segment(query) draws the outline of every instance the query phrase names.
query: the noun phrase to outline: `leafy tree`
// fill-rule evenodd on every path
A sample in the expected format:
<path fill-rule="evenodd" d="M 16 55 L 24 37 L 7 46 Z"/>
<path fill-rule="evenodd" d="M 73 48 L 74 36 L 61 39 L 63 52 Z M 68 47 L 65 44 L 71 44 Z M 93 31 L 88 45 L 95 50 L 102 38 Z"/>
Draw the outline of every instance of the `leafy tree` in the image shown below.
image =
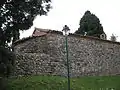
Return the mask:
<path fill-rule="evenodd" d="M 19 33 L 20 30 L 26 30 L 30 28 L 33 24 L 33 22 L 34 18 L 38 15 L 46 15 L 49 10 L 51 6 L 50 5 L 51 0 L 3 0 L 3 1 L 1 0 L 0 3 L 0 45 L 4 46 L 12 41 L 13 42 L 19 39 L 20 34 Z"/>
<path fill-rule="evenodd" d="M 82 18 L 81 18 L 79 26 L 80 24 L 80 26 L 76 32 L 74 33 L 78 34 L 92 36 L 100 38 L 100 35 L 104 33 L 102 25 L 100 23 L 99 19 L 96 17 L 98 16 L 96 16 L 89 11 L 86 11 Z"/>
<path fill-rule="evenodd" d="M 0 47 L 0 77 L 6 77 L 7 76 L 8 77 L 14 64 L 15 56 L 13 52 L 11 52 L 11 50 L 7 48 L 5 48 L 1 46 Z"/>
<path fill-rule="evenodd" d="M 13 53 L 12 51 L 11 53 L 11 48 L 9 48 L 8 43 L 13 42 L 19 39 L 20 34 L 19 33 L 20 30 L 26 30 L 30 28 L 33 24 L 33 22 L 34 18 L 38 15 L 46 15 L 49 10 L 51 6 L 50 5 L 51 0 L 1 0 L 0 3 L 0 77 L 4 76 L 8 76 L 10 74 L 11 68 L 13 65 L 14 59 L 15 61 L 15 57 Z"/>
<path fill-rule="evenodd" d="M 0 45 L 0 90 L 8 90 L 6 89 L 7 87 L 7 80 L 5 78 L 9 76 L 11 72 L 12 70 L 13 72 L 14 67 L 13 69 L 14 65 L 15 57 L 14 53 L 9 49 L 11 48 L 7 48 L 5 47 Z"/>
<path fill-rule="evenodd" d="M 4 4 L 7 0 L 1 0 L 0 3 L 0 5 Z"/>
<path fill-rule="evenodd" d="M 7 76 L 9 75 L 14 62 L 15 58 L 14 54 L 11 51 L 11 49 L 9 49 L 8 43 L 12 42 L 12 43 L 19 39 L 20 34 L 19 33 L 20 30 L 26 30 L 30 28 L 33 24 L 33 22 L 34 18 L 38 15 L 46 15 L 50 8 L 50 4 L 51 0 L 0 0 L 0 83 L 0 87 L 4 87 L 1 83 L 3 83 L 3 79 L 2 78 Z M 4 88 L 3 90 L 5 90 Z"/>

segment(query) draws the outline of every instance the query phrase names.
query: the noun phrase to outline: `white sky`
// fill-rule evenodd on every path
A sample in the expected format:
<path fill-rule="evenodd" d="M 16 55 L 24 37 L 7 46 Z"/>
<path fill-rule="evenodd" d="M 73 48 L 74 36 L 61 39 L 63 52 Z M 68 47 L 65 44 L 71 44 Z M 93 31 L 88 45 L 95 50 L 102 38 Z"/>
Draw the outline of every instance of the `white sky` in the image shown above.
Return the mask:
<path fill-rule="evenodd" d="M 112 33 L 118 36 L 119 42 L 120 40 L 120 7 L 120 0 L 52 0 L 52 7 L 53 7 L 50 11 L 47 16 L 37 16 L 35 20 L 34 19 L 34 24 L 32 28 L 28 30 L 21 33 L 21 38 L 23 37 L 27 37 L 31 35 L 34 29 L 34 27 L 42 28 L 47 29 L 60 30 L 58 31 L 62 30 L 62 29 L 65 24 L 68 25 L 71 30 L 71 32 L 73 32 L 78 29 L 80 20 L 84 14 L 86 10 L 89 10 L 99 18 L 101 23 L 103 26 L 104 30 L 108 37 L 108 40 L 112 34 Z"/>

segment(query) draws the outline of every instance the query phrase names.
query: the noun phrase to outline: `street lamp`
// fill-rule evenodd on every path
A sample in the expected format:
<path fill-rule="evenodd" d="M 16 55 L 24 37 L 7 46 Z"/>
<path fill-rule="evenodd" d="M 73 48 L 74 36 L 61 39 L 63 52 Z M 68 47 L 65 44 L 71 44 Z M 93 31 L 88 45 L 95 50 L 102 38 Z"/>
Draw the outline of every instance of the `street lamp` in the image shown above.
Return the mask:
<path fill-rule="evenodd" d="M 69 65 L 68 52 L 68 35 L 70 30 L 68 26 L 66 24 L 63 28 L 63 30 L 62 30 L 64 35 L 65 35 L 66 48 L 66 53 L 67 65 L 67 72 L 68 84 L 68 90 L 70 90 L 70 74 Z"/>

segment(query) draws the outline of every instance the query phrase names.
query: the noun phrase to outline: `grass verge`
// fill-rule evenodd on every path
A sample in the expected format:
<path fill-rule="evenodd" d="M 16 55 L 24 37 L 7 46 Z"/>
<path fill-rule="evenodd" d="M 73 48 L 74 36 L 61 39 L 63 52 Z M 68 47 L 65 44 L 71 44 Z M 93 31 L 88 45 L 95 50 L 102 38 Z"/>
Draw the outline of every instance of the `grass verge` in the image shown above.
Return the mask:
<path fill-rule="evenodd" d="M 9 89 L 7 90 L 67 90 L 67 78 L 56 76 L 29 76 L 27 77 L 22 77 L 9 79 L 8 82 L 9 82 L 8 87 Z M 71 90 L 120 90 L 120 76 L 92 76 L 90 77 L 83 77 L 75 78 L 71 78 Z"/>

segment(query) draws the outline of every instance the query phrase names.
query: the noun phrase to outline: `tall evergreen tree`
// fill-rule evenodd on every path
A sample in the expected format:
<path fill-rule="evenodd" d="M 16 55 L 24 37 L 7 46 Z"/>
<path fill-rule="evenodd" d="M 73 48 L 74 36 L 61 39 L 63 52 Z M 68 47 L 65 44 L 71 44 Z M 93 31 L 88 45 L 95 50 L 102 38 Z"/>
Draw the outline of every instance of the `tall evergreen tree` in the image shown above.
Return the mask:
<path fill-rule="evenodd" d="M 102 25 L 100 23 L 99 17 L 98 19 L 97 16 L 96 16 L 89 11 L 86 11 L 82 18 L 81 18 L 79 26 L 80 24 L 80 26 L 76 32 L 74 33 L 78 34 L 92 36 L 100 38 L 100 35 L 104 33 Z"/>

